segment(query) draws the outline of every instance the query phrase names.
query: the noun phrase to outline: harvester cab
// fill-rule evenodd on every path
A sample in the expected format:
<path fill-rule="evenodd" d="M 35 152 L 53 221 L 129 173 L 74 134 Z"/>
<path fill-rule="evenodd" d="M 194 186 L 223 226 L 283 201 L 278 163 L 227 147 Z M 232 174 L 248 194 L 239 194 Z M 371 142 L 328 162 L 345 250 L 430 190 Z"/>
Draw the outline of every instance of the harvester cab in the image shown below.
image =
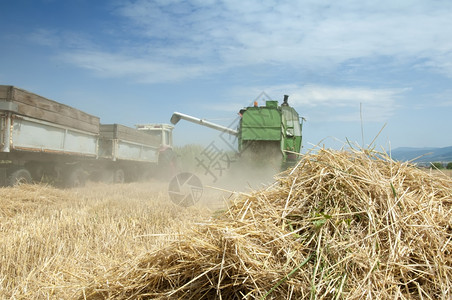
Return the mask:
<path fill-rule="evenodd" d="M 267 161 L 273 158 L 281 161 L 283 169 L 293 164 L 297 161 L 301 149 L 302 137 L 302 123 L 299 115 L 294 108 L 289 105 L 287 95 L 285 95 L 282 105 L 278 105 L 278 101 L 271 100 L 266 102 L 264 106 L 260 106 L 255 102 L 253 106 L 245 107 L 239 111 L 240 118 L 240 122 L 237 130 L 229 128 L 201 119 L 176 112 L 172 115 L 171 123 L 175 124 L 182 119 L 237 136 L 238 140 L 238 151 L 242 157 L 245 157 L 258 162 Z"/>
<path fill-rule="evenodd" d="M 139 130 L 146 133 L 150 135 L 155 140 L 154 144 L 159 145 L 161 149 L 173 148 L 172 134 L 172 130 L 174 129 L 174 126 L 167 124 L 139 124 L 134 126 Z"/>
<path fill-rule="evenodd" d="M 152 143 L 158 151 L 158 156 L 159 176 L 165 178 L 165 177 L 174 176 L 178 171 L 179 166 L 178 165 L 177 157 L 173 151 L 173 144 L 172 131 L 174 128 L 174 126 L 167 124 L 139 124 L 134 126 L 136 126 L 137 130 L 147 133 L 152 141 Z"/>

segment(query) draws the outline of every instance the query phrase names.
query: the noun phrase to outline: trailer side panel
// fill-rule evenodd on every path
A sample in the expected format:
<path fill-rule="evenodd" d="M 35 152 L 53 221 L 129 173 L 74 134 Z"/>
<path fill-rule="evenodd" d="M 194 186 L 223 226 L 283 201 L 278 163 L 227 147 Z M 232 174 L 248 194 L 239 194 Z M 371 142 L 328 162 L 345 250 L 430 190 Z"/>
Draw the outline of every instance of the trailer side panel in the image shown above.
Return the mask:
<path fill-rule="evenodd" d="M 4 130 L 10 130 L 10 151 L 46 152 L 51 153 L 67 154 L 96 157 L 97 155 L 97 146 L 98 136 L 91 133 L 32 118 L 12 115 L 11 128 L 4 128 Z"/>
<path fill-rule="evenodd" d="M 0 101 L 7 102 L 12 102 L 17 105 L 17 109 L 16 113 L 22 115 L 62 125 L 93 133 L 98 133 L 99 129 L 99 118 L 74 108 L 21 89 L 12 86 L 0 85 Z"/>
<path fill-rule="evenodd" d="M 119 124 L 100 124 L 100 143 L 99 156 L 105 158 L 111 159 L 115 161 L 122 160 L 158 163 L 158 154 L 160 145 L 160 141 L 154 136 L 145 132 Z"/>
<path fill-rule="evenodd" d="M 120 124 L 100 124 L 100 136 L 107 139 L 117 139 L 131 142 L 140 143 L 145 145 L 159 147 L 161 140 L 156 136 L 154 136 L 144 131 L 133 128 L 128 127 Z"/>

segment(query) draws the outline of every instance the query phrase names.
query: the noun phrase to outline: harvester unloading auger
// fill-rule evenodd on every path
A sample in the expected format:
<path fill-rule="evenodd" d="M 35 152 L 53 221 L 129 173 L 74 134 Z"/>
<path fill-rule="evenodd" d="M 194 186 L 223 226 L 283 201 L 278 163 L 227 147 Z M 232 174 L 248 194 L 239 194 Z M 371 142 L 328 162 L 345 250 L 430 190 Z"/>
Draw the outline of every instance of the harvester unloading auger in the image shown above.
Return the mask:
<path fill-rule="evenodd" d="M 277 101 L 266 101 L 265 106 L 258 106 L 256 102 L 251 106 L 239 110 L 240 122 L 237 130 L 220 125 L 201 119 L 177 112 L 173 113 L 171 120 L 171 124 L 176 124 L 182 119 L 233 135 L 238 137 L 238 150 L 241 156 L 246 156 L 254 160 L 268 159 L 273 156 L 281 159 L 283 168 L 293 164 L 298 160 L 298 154 L 300 153 L 302 140 L 302 123 L 298 113 L 288 103 L 288 95 L 284 95 L 284 102 L 279 106 Z"/>

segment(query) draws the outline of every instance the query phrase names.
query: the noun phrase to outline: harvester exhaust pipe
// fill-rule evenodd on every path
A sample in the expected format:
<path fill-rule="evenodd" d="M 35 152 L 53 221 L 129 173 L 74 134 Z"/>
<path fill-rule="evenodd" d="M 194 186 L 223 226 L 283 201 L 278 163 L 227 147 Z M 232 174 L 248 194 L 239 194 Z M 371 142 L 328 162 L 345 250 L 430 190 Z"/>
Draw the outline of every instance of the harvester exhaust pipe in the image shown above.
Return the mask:
<path fill-rule="evenodd" d="M 178 112 L 174 112 L 171 118 L 171 123 L 175 125 L 176 124 L 182 119 L 183 119 L 190 122 L 204 126 L 220 131 L 236 136 L 238 135 L 238 131 L 224 126 L 220 125 L 201 119 L 184 114 Z"/>
<path fill-rule="evenodd" d="M 284 99 L 282 105 L 285 106 L 289 106 L 288 101 L 289 95 L 284 95 Z"/>

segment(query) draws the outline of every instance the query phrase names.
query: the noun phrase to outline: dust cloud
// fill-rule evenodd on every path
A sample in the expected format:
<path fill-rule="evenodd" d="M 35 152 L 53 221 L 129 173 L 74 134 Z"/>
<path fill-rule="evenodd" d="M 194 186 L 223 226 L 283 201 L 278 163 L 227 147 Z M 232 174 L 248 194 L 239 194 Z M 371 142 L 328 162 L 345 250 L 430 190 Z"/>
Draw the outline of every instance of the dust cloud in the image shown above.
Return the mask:
<path fill-rule="evenodd" d="M 226 207 L 230 200 L 239 194 L 243 193 L 248 194 L 253 191 L 260 190 L 272 184 L 275 180 L 275 176 L 281 172 L 281 161 L 280 157 L 275 157 L 269 156 L 265 159 L 259 160 L 250 157 L 242 156 L 236 161 L 230 164 L 229 168 L 220 172 L 213 167 L 206 171 L 199 168 L 192 170 L 193 174 L 199 177 L 203 183 L 204 189 L 203 195 L 200 201 L 200 205 L 204 205 L 217 208 Z"/>

